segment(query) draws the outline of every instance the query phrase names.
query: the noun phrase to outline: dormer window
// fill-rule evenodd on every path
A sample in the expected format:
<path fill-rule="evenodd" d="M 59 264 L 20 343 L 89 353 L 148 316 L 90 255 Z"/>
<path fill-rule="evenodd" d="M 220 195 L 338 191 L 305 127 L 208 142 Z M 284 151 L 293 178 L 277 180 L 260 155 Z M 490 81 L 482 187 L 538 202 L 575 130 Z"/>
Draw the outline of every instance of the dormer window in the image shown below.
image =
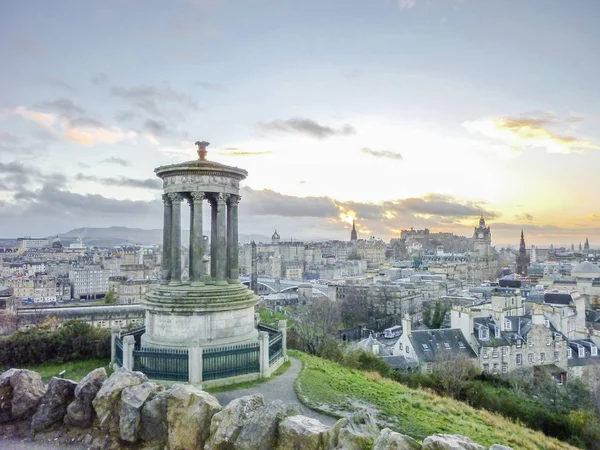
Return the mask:
<path fill-rule="evenodd" d="M 481 327 L 479 330 L 479 339 L 482 340 L 489 340 L 489 329 L 486 327 Z"/>
<path fill-rule="evenodd" d="M 496 327 L 495 330 L 495 338 L 500 338 L 500 328 Z"/>
<path fill-rule="evenodd" d="M 582 346 L 578 346 L 578 357 L 583 358 L 581 357 L 585 357 L 585 348 Z"/>
<path fill-rule="evenodd" d="M 422 344 L 423 350 L 425 351 L 429 351 L 430 349 L 428 345 L 429 344 Z"/>
<path fill-rule="evenodd" d="M 572 348 L 568 348 L 568 358 L 571 359 L 573 358 Z"/>
<path fill-rule="evenodd" d="M 506 319 L 504 321 L 504 326 L 506 330 L 511 330 L 512 326 L 511 321 Z"/>
<path fill-rule="evenodd" d="M 545 326 L 548 328 L 550 328 L 550 321 L 547 319 L 545 319 Z"/>
<path fill-rule="evenodd" d="M 598 354 L 598 348 L 594 345 L 592 345 L 591 348 L 591 356 L 597 356 Z"/>

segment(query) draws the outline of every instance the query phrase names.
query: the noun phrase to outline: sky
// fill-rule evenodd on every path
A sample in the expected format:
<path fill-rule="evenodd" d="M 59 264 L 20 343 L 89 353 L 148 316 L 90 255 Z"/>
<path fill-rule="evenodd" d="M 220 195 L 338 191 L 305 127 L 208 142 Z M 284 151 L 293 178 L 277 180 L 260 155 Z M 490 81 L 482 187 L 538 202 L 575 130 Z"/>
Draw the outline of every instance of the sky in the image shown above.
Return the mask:
<path fill-rule="evenodd" d="M 249 170 L 241 190 L 240 233 L 270 235 L 276 227 L 283 239 L 348 239 L 353 218 L 360 236 L 390 239 L 409 227 L 471 236 L 481 213 L 492 228 L 493 245 L 518 244 L 522 228 L 528 245 L 577 245 L 588 237 L 592 246 L 600 242 L 600 205 L 597 178 L 600 166 L 599 41 L 600 1 L 522 0 L 223 0 L 7 0 L 0 3 L 0 171 L 0 237 L 49 236 L 80 227 L 130 226 L 149 229 L 162 227 L 161 185 L 153 168 L 197 158 L 194 141 L 210 141 L 208 159 Z"/>

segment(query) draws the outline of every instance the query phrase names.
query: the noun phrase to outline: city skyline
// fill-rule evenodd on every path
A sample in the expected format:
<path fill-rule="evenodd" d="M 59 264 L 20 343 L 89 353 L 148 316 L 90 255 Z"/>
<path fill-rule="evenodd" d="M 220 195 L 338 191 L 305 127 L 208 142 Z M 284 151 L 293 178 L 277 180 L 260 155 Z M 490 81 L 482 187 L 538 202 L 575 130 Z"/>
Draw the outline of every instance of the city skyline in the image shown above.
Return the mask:
<path fill-rule="evenodd" d="M 528 245 L 600 242 L 600 211 L 589 184 L 600 161 L 600 110 L 588 100 L 595 89 L 599 64 L 594 45 L 600 38 L 595 22 L 600 6 L 592 0 L 578 2 L 576 8 L 566 2 L 533 0 L 512 4 L 466 0 L 286 2 L 207 0 L 156 1 L 54 2 L 28 1 L 0 5 L 0 36 L 5 43 L 0 53 L 8 69 L 0 74 L 3 92 L 0 102 L 0 208 L 3 236 L 50 235 L 81 227 L 123 226 L 159 229 L 161 216 L 160 181 L 153 173 L 155 167 L 196 158 L 194 140 L 209 140 L 208 159 L 248 169 L 249 175 L 242 188 L 240 234 L 266 234 L 276 227 L 284 237 L 348 239 L 353 218 L 361 237 L 395 238 L 401 229 L 422 228 L 471 236 L 481 213 L 487 218 L 494 245 L 518 244 L 522 228 Z"/>

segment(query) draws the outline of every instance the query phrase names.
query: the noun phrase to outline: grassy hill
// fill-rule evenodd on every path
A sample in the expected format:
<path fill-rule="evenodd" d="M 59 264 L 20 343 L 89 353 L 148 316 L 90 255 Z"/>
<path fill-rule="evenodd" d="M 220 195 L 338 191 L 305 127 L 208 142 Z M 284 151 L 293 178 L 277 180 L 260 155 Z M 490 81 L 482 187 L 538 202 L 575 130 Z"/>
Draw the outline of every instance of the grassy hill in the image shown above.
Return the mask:
<path fill-rule="evenodd" d="M 391 380 L 383 378 L 377 373 L 352 370 L 327 360 L 297 352 L 289 352 L 303 361 L 303 369 L 296 382 L 296 391 L 301 401 L 311 408 L 335 415 L 340 415 L 355 411 L 360 408 L 366 408 L 377 414 L 379 421 L 394 430 L 419 440 L 436 433 L 458 434 L 467 436 L 482 445 L 504 444 L 515 449 L 542 450 L 576 449 L 567 444 L 483 410 L 477 410 L 463 403 L 425 391 L 413 389 Z"/>

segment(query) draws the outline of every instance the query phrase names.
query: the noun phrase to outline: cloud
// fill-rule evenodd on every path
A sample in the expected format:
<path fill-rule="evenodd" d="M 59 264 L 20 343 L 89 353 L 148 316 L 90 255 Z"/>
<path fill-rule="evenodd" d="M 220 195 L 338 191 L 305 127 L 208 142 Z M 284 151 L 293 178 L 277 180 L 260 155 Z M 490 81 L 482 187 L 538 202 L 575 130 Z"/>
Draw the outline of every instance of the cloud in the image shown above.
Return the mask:
<path fill-rule="evenodd" d="M 80 173 L 74 178 L 78 181 L 85 181 L 92 182 L 108 186 L 116 186 L 136 188 L 157 190 L 162 189 L 162 182 L 156 178 L 140 179 L 125 177 L 98 177 L 94 175 L 88 175 Z"/>
<path fill-rule="evenodd" d="M 515 216 L 516 219 L 520 221 L 532 222 L 534 218 L 531 214 L 525 213 L 524 214 L 516 215 Z"/>
<path fill-rule="evenodd" d="M 403 158 L 401 154 L 395 152 L 383 150 L 382 151 L 374 150 L 373 150 L 369 148 L 362 148 L 361 151 L 362 152 L 369 155 L 373 156 L 373 157 L 390 159 L 395 160 L 402 160 Z"/>
<path fill-rule="evenodd" d="M 101 162 L 99 163 L 116 165 L 124 167 L 131 167 L 132 164 L 128 161 L 124 159 L 116 157 L 110 157 L 99 161 Z"/>
<path fill-rule="evenodd" d="M 53 87 L 57 88 L 62 89 L 68 92 L 73 93 L 77 90 L 74 88 L 69 84 L 61 80 L 51 79 L 44 79 L 43 82 Z"/>
<path fill-rule="evenodd" d="M 263 122 L 258 125 L 260 131 L 264 133 L 295 133 L 302 134 L 319 139 L 324 139 L 335 136 L 346 136 L 355 134 L 356 130 L 353 126 L 346 124 L 338 129 L 323 125 L 311 119 L 298 117 L 285 120 L 278 120 L 270 122 Z"/>
<path fill-rule="evenodd" d="M 142 110 L 151 115 L 167 116 L 165 108 L 172 106 L 182 107 L 192 109 L 197 109 L 197 103 L 190 95 L 176 91 L 168 87 L 162 88 L 146 85 L 127 87 L 112 86 L 110 90 L 112 95 L 123 99 L 129 102 L 134 106 Z"/>
<path fill-rule="evenodd" d="M 233 148 L 229 147 L 231 148 L 227 148 L 220 150 L 218 150 L 217 153 L 218 154 L 226 156 L 252 156 L 259 155 L 272 154 L 272 150 L 254 151 L 245 151 L 238 148 Z"/>
<path fill-rule="evenodd" d="M 115 115 L 115 119 L 119 122 L 129 122 L 139 116 L 135 113 L 131 111 L 118 111 Z"/>
<path fill-rule="evenodd" d="M 193 85 L 209 90 L 222 92 L 226 92 L 229 90 L 221 84 L 219 83 L 200 81 L 196 81 Z"/>
<path fill-rule="evenodd" d="M 91 79 L 92 83 L 99 85 L 107 84 L 109 80 L 108 76 L 104 73 L 102 73 L 92 74 Z"/>
<path fill-rule="evenodd" d="M 44 109 L 50 109 L 62 115 L 70 117 L 77 115 L 81 115 L 85 113 L 85 110 L 81 107 L 75 104 L 70 100 L 66 98 L 59 98 L 52 101 L 39 103 L 37 107 Z"/>
<path fill-rule="evenodd" d="M 144 123 L 143 127 L 146 130 L 157 136 L 164 135 L 167 130 L 167 125 L 162 121 L 151 119 L 147 119 Z"/>
<path fill-rule="evenodd" d="M 6 163 L 0 162 L 0 180 L 5 188 L 11 191 L 17 191 L 41 184 L 46 184 L 59 187 L 63 187 L 67 185 L 67 177 L 61 173 L 46 173 L 41 171 L 35 167 L 30 165 L 26 165 L 18 161 L 13 161 Z"/>
<path fill-rule="evenodd" d="M 82 145 L 90 146 L 98 144 L 112 144 L 128 140 L 133 140 L 138 135 L 132 131 L 124 131 L 117 127 L 105 127 L 100 122 L 87 118 L 77 118 L 73 119 L 60 114 L 48 113 L 31 110 L 23 106 L 20 106 L 14 109 L 13 113 L 25 119 L 33 122 L 37 124 L 46 132 L 51 136 L 75 142 Z"/>
<path fill-rule="evenodd" d="M 410 9 L 414 7 L 416 3 L 416 1 L 414 0 L 398 0 L 398 5 L 401 10 Z"/>
<path fill-rule="evenodd" d="M 575 116 L 560 120 L 547 113 L 543 113 L 533 117 L 515 118 L 507 117 L 484 119 L 473 121 L 468 121 L 462 124 L 468 131 L 474 134 L 479 134 L 496 141 L 501 142 L 509 148 L 512 152 L 517 153 L 523 150 L 533 148 L 541 148 L 550 153 L 583 153 L 589 150 L 600 150 L 600 146 L 592 141 L 553 131 L 550 127 L 559 128 L 582 122 L 583 118 Z"/>

